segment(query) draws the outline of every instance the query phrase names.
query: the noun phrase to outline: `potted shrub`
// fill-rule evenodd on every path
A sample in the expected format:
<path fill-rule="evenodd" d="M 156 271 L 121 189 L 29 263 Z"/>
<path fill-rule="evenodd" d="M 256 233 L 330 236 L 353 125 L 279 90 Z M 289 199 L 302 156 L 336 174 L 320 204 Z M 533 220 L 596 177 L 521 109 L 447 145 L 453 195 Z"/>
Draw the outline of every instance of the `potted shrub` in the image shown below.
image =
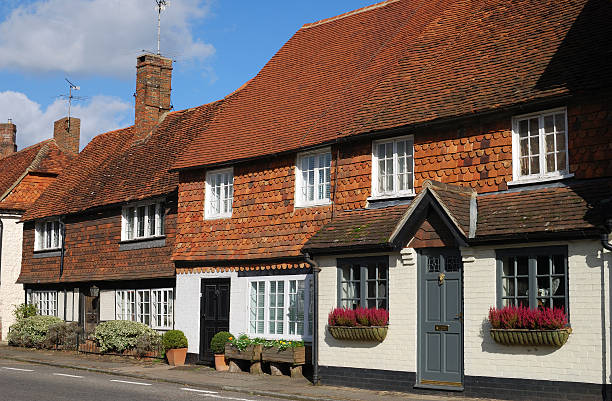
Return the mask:
<path fill-rule="evenodd" d="M 505 345 L 535 345 L 560 347 L 566 343 L 572 330 L 568 325 L 567 317 L 563 309 L 549 308 L 532 309 L 521 306 L 519 307 L 510 306 L 499 309 L 490 307 L 488 319 L 491 325 L 490 334 L 495 342 Z"/>
<path fill-rule="evenodd" d="M 387 335 L 389 314 L 387 310 L 374 308 L 359 308 L 354 310 L 342 308 L 334 308 L 328 316 L 328 329 L 333 338 L 340 340 L 383 342 Z"/>
<path fill-rule="evenodd" d="M 225 345 L 230 341 L 234 339 L 234 337 L 231 333 L 224 331 L 215 334 L 211 341 L 210 347 L 212 352 L 214 353 L 215 367 L 217 371 L 227 371 L 229 368 L 225 360 Z"/>
<path fill-rule="evenodd" d="M 188 342 L 183 332 L 179 330 L 169 330 L 162 336 L 162 345 L 166 353 L 169 365 L 180 366 L 184 365 L 187 352 Z"/>

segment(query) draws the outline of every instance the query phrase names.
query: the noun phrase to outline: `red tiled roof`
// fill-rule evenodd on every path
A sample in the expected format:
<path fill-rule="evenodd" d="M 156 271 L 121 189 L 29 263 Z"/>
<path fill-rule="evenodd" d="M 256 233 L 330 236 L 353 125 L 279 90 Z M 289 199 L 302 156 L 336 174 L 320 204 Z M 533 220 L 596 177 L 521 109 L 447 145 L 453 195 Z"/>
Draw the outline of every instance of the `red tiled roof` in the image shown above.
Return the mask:
<path fill-rule="evenodd" d="M 612 11 L 610 3 L 603 0 L 542 0 L 495 0 L 491 1 L 461 0 L 396 0 L 316 23 L 304 25 L 242 90 L 230 99 L 205 133 L 201 134 L 173 166 L 178 169 L 226 163 L 317 145 L 345 136 L 493 110 L 538 99 L 566 95 L 593 85 L 610 86 L 612 79 L 606 72 L 612 69 L 609 55 Z"/>
<path fill-rule="evenodd" d="M 73 213 L 101 206 L 148 198 L 173 192 L 178 186 L 178 173 L 170 173 L 168 169 L 184 148 L 197 134 L 206 129 L 206 125 L 223 102 L 219 101 L 190 109 L 169 113 L 149 135 L 143 139 L 135 139 L 132 127 L 109 132 L 96 136 L 83 150 L 76 161 L 63 173 L 56 180 L 24 216 L 22 220 L 29 220 L 45 217 Z"/>
<path fill-rule="evenodd" d="M 49 178 L 54 177 L 61 172 L 63 167 L 67 165 L 74 157 L 59 148 L 53 138 L 38 143 L 4 158 L 0 158 L 0 209 L 7 210 L 25 210 L 38 198 L 50 182 Z"/>

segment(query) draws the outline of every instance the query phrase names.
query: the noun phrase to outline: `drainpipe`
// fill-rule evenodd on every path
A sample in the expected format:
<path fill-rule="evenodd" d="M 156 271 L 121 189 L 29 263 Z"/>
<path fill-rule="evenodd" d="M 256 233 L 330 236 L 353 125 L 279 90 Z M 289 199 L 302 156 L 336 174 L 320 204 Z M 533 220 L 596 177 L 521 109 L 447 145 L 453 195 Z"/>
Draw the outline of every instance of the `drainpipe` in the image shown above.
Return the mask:
<path fill-rule="evenodd" d="M 606 345 L 607 347 L 605 312 L 605 281 L 604 279 L 605 275 L 604 271 L 605 267 L 605 261 L 602 253 L 601 281 L 602 283 L 602 313 L 601 311 L 602 319 L 602 365 L 603 370 L 602 375 L 603 383 L 602 394 L 602 398 L 607 401 L 608 400 L 607 377 L 607 373 L 606 368 L 607 364 Z M 612 218 L 607 218 L 604 224 L 605 230 L 601 235 L 600 239 L 602 247 L 607 250 L 612 252 L 612 245 L 609 241 L 609 233 L 612 232 Z"/>
<path fill-rule="evenodd" d="M 312 267 L 313 275 L 313 327 L 312 331 L 313 335 L 312 356 L 313 372 L 313 384 L 316 385 L 319 383 L 319 374 L 318 351 L 319 342 L 318 337 L 318 274 L 320 270 L 318 263 L 313 260 L 308 253 L 303 254 L 306 262 Z"/>

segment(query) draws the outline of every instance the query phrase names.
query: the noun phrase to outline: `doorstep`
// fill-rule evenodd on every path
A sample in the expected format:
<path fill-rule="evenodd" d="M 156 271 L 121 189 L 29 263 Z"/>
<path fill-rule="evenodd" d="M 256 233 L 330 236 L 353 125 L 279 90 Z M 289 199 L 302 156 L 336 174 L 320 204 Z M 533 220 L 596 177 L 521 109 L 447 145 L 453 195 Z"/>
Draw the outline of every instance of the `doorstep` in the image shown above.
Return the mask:
<path fill-rule="evenodd" d="M 160 361 L 141 361 L 129 358 L 116 356 L 83 354 L 72 351 L 55 351 L 18 348 L 0 344 L 0 359 L 9 359 L 26 362 L 77 369 L 136 378 L 175 383 L 198 388 L 231 391 L 293 400 L 316 401 L 338 401 L 342 400 L 365 401 L 373 401 L 383 399 L 390 401 L 437 400 L 445 399 L 448 397 L 438 395 L 434 396 L 358 389 L 320 385 L 314 387 L 308 380 L 266 375 L 252 375 L 248 373 L 238 373 L 218 372 L 211 368 L 200 365 L 187 365 L 183 367 L 172 367 Z M 458 398 L 456 393 L 448 396 L 449 400 Z M 474 400 L 469 398 L 459 397 L 464 400 Z"/>

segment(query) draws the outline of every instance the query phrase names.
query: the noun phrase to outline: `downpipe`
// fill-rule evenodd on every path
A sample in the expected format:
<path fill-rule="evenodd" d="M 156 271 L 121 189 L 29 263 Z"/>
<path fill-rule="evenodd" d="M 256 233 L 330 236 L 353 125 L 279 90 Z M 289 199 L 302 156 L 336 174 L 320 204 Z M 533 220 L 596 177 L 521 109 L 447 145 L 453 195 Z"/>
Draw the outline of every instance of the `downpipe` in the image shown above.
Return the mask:
<path fill-rule="evenodd" d="M 312 259 L 309 253 L 305 253 L 304 256 L 306 262 L 311 266 L 313 274 L 313 327 L 312 331 L 313 335 L 312 353 L 313 375 L 313 384 L 315 385 L 319 384 L 319 374 L 318 351 L 319 346 L 318 331 L 318 314 L 318 292 L 319 292 L 318 288 L 319 284 L 318 273 L 320 272 L 320 268 L 317 262 Z"/>
<path fill-rule="evenodd" d="M 607 346 L 606 331 L 606 319 L 605 306 L 606 302 L 605 291 L 605 262 L 604 253 L 602 252 L 601 270 L 602 302 L 602 309 L 601 313 L 602 325 L 602 380 L 603 384 L 602 389 L 602 400 L 608 401 L 609 399 L 607 379 L 607 355 L 606 350 Z M 607 218 L 604 224 L 605 230 L 600 236 L 600 241 L 603 248 L 611 252 L 612 252 L 612 245 L 609 241 L 609 235 L 612 230 L 612 218 Z"/>

